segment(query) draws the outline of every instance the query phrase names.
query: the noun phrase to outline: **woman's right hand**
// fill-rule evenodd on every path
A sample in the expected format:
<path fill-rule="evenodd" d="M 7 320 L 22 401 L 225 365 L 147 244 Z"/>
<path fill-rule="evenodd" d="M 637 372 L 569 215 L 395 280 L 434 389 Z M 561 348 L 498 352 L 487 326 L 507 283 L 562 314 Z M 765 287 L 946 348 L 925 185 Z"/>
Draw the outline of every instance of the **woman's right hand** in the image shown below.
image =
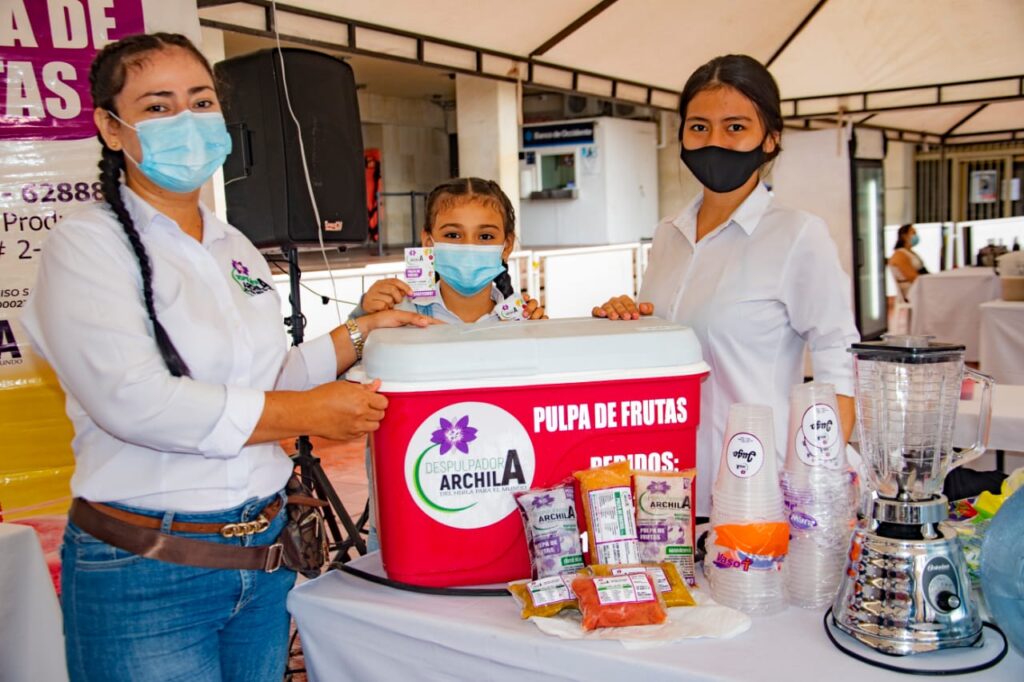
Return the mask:
<path fill-rule="evenodd" d="M 412 293 L 411 287 L 403 281 L 397 278 L 387 278 L 373 283 L 370 288 L 364 295 L 362 302 L 362 309 L 367 313 L 374 313 L 392 309 Z"/>
<path fill-rule="evenodd" d="M 623 295 L 610 299 L 602 305 L 592 309 L 592 317 L 605 318 L 612 320 L 635 320 L 642 316 L 652 315 L 654 311 L 653 303 L 643 302 L 637 303 L 630 296 Z"/>
<path fill-rule="evenodd" d="M 316 387 L 310 391 L 313 433 L 332 440 L 349 441 L 366 436 L 369 433 L 377 430 L 388 404 L 387 398 L 378 392 L 381 383 L 379 379 L 367 384 L 360 384 L 342 380 L 335 381 Z"/>

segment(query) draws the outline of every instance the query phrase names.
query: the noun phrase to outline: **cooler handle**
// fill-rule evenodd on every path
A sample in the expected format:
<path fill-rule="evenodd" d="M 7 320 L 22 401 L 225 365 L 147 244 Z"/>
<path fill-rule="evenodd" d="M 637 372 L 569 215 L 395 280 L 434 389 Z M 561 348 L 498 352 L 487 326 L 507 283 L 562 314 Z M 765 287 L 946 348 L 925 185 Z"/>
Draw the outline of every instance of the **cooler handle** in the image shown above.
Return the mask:
<path fill-rule="evenodd" d="M 977 432 L 974 444 L 969 448 L 958 452 L 954 452 L 951 459 L 949 470 L 976 459 L 986 452 L 989 440 L 991 421 L 991 390 L 995 383 L 994 378 L 965 366 L 964 372 L 967 377 L 982 385 L 983 389 L 980 401 Z"/>

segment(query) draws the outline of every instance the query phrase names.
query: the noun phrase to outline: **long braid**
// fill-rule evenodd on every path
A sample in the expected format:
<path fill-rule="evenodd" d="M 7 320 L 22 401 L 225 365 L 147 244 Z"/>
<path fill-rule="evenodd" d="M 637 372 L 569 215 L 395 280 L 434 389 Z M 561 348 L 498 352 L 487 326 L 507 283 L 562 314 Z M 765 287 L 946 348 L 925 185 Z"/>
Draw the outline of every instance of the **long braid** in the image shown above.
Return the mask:
<path fill-rule="evenodd" d="M 99 134 L 102 150 L 101 159 L 99 163 L 101 188 L 104 198 L 118 219 L 129 241 L 138 262 L 141 274 L 143 299 L 148 316 L 152 324 L 155 340 L 169 372 L 175 377 L 190 376 L 189 368 L 157 318 L 152 287 L 152 265 L 138 232 L 121 196 L 121 177 L 125 169 L 124 152 L 110 148 Z M 208 61 L 186 37 L 178 34 L 155 33 L 129 36 L 106 46 L 99 51 L 90 68 L 89 80 L 94 107 L 115 113 L 115 98 L 124 86 L 127 70 L 141 63 L 151 52 L 176 46 L 187 51 L 201 63 L 213 78 L 213 73 Z"/>
<path fill-rule="evenodd" d="M 104 198 L 117 217 L 131 245 L 139 265 L 142 281 L 142 290 L 145 307 L 153 326 L 154 336 L 162 357 L 170 373 L 175 377 L 190 376 L 189 368 L 178 352 L 156 315 L 152 285 L 152 269 L 150 260 L 132 219 L 123 201 L 120 191 L 121 184 L 120 177 L 125 165 L 123 153 L 115 151 L 103 144 L 101 159 L 99 163 L 101 188 Z"/>

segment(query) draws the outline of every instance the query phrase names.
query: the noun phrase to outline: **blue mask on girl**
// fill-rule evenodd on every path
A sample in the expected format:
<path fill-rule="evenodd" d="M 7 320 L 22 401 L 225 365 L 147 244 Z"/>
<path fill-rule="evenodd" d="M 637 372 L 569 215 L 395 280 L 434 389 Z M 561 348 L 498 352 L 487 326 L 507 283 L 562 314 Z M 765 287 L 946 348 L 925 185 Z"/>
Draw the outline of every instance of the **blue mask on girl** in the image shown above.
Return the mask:
<path fill-rule="evenodd" d="M 434 251 L 434 267 L 439 276 L 460 295 L 470 296 L 480 291 L 505 270 L 502 260 L 504 245 L 487 246 L 455 244 L 440 242 L 435 242 L 433 247 Z"/>
<path fill-rule="evenodd" d="M 134 126 L 129 125 L 111 112 L 114 118 L 137 132 L 142 149 L 142 162 L 131 159 L 149 179 L 161 187 L 173 192 L 184 193 L 193 191 L 202 186 L 224 162 L 233 147 L 222 114 L 218 112 L 196 113 L 186 110 L 174 116 L 148 119 L 139 122 Z"/>
<path fill-rule="evenodd" d="M 911 239 L 910 242 L 911 246 L 917 246 L 919 243 L 920 239 L 918 235 L 914 234 Z"/>

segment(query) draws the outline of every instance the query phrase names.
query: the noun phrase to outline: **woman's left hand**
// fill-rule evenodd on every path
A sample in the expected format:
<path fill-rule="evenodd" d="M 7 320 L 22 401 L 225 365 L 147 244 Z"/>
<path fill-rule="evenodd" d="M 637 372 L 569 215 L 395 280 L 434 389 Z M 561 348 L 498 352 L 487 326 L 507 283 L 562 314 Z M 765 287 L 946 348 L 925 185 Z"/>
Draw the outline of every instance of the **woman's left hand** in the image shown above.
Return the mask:
<path fill-rule="evenodd" d="M 525 305 L 523 313 L 524 319 L 532 320 L 545 319 L 549 319 L 545 312 L 544 308 L 540 306 L 537 300 L 524 293 L 522 297 Z"/>
<path fill-rule="evenodd" d="M 356 319 L 356 323 L 365 338 L 375 329 L 408 326 L 426 327 L 437 324 L 443 324 L 443 322 L 424 315 L 412 312 L 392 309 L 362 316 Z"/>

